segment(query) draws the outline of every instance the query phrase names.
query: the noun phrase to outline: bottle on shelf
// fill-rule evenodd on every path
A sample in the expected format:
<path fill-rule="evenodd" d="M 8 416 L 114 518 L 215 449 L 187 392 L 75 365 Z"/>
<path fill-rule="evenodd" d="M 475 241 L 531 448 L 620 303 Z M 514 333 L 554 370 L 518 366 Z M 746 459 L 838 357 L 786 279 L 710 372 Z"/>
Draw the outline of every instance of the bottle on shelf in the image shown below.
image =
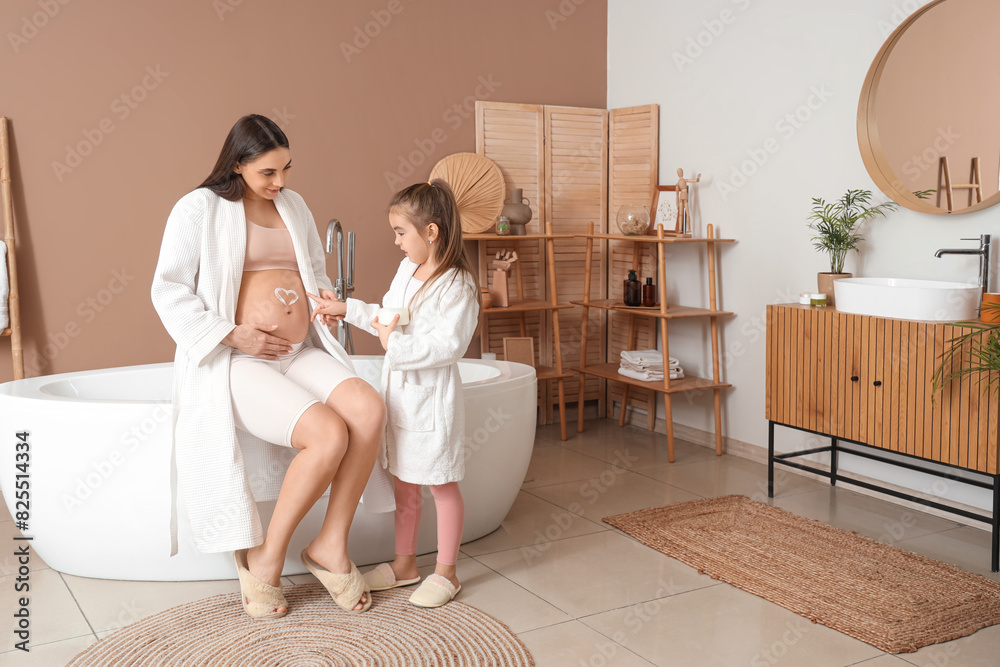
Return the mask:
<path fill-rule="evenodd" d="M 631 306 L 635 307 L 640 306 L 642 301 L 641 288 L 635 269 L 630 269 L 627 280 L 624 281 L 624 292 L 623 299 L 626 306 Z"/>
<path fill-rule="evenodd" d="M 656 304 L 656 288 L 651 277 L 647 277 L 645 285 L 642 286 L 642 296 L 641 305 L 644 307 L 654 307 Z"/>

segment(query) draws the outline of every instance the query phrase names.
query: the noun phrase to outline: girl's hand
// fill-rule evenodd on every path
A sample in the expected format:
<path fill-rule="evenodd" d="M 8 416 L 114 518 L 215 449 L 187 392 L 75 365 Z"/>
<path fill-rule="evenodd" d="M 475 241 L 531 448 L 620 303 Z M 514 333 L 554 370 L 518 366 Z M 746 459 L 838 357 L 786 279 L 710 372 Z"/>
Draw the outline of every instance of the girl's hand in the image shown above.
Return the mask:
<path fill-rule="evenodd" d="M 232 330 L 222 341 L 223 343 L 248 354 L 264 359 L 277 360 L 279 354 L 287 354 L 291 352 L 292 346 L 290 342 L 280 337 L 272 336 L 269 332 L 277 328 L 278 324 L 265 324 L 257 322 L 245 322 Z"/>
<path fill-rule="evenodd" d="M 346 303 L 338 300 L 334 291 L 326 289 L 320 290 L 321 296 L 317 296 L 307 292 L 307 295 L 318 304 L 313 311 L 309 321 L 314 321 L 317 315 L 322 315 L 321 323 L 329 326 L 335 322 L 343 319 L 346 314 Z"/>
<path fill-rule="evenodd" d="M 399 316 L 397 313 L 388 325 L 381 325 L 377 317 L 371 322 L 371 327 L 378 332 L 379 339 L 383 349 L 387 351 L 388 347 L 388 341 L 391 334 L 396 328 L 399 320 Z"/>

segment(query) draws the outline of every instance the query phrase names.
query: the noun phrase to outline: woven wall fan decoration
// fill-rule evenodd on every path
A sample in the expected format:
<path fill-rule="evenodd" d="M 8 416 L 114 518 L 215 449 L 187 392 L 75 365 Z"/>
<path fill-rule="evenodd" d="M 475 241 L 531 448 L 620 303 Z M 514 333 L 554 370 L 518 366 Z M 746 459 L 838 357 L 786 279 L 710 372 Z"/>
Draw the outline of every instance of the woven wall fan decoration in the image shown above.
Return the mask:
<path fill-rule="evenodd" d="M 492 228 L 503 208 L 505 196 L 505 182 L 499 166 L 487 157 L 473 153 L 457 153 L 448 156 L 439 161 L 431 171 L 430 179 L 441 178 L 449 184 L 454 192 L 461 217 L 463 233 L 483 233 Z"/>

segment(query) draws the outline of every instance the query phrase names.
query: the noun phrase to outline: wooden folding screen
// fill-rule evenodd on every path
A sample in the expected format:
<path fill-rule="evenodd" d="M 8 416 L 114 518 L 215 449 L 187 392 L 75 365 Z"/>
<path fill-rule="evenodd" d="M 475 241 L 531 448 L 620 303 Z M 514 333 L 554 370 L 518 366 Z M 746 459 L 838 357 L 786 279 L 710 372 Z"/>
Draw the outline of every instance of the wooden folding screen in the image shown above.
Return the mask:
<path fill-rule="evenodd" d="M 607 221 L 606 213 L 608 146 L 608 112 L 602 109 L 545 106 L 544 110 L 546 147 L 545 153 L 546 219 L 550 221 L 556 234 L 586 233 L 589 222 L 594 222 L 595 229 L 605 230 Z M 583 299 L 585 238 L 560 239 L 554 243 L 558 300 L 564 303 Z M 579 366 L 582 310 L 576 308 L 559 312 L 563 368 Z M 604 400 L 604 380 L 590 375 L 586 380 L 585 400 Z M 591 297 L 596 299 L 605 298 L 604 274 L 606 267 L 603 259 L 592 264 L 592 283 L 601 287 Z M 605 351 L 603 343 L 588 347 L 588 363 L 603 363 Z M 579 376 L 565 382 L 566 396 L 579 396 Z M 589 341 L 603 341 L 599 331 L 589 332 Z M 555 400 L 551 387 L 547 405 L 551 406 Z M 591 318 L 595 326 L 600 327 L 600 318 Z M 545 343 L 551 349 L 551 339 Z"/>
<path fill-rule="evenodd" d="M 640 203 L 648 207 L 657 181 L 658 131 L 658 105 L 612 110 L 486 102 L 477 102 L 477 151 L 499 164 L 509 190 L 520 186 L 534 213 L 527 233 L 542 233 L 545 220 L 551 222 L 555 234 L 585 233 L 591 220 L 599 233 L 618 233 L 613 214 L 622 203 Z M 555 271 L 559 303 L 582 299 L 585 240 L 568 238 L 555 241 Z M 593 268 L 593 284 L 601 287 L 589 296 L 594 299 L 614 298 L 633 261 L 630 249 L 626 256 L 612 245 L 613 264 L 609 267 L 607 250 L 603 248 Z M 547 298 L 544 254 L 526 241 L 520 247 L 532 246 L 531 252 L 522 252 L 524 298 Z M 595 364 L 616 359 L 628 335 L 614 320 L 605 337 L 601 332 L 589 332 L 588 363 Z M 482 351 L 502 353 L 502 337 L 522 335 L 520 315 L 491 315 L 483 325 Z M 571 368 L 579 363 L 581 310 L 559 311 L 563 368 Z M 548 313 L 528 313 L 527 334 L 538 339 L 539 364 L 551 365 L 554 352 Z M 479 244 L 480 280 L 485 287 L 490 279 L 489 258 L 511 242 L 500 237 Z M 586 400 L 608 398 L 603 379 L 587 377 Z M 642 407 L 655 404 L 635 390 L 630 404 Z M 566 381 L 566 397 L 578 395 L 578 377 Z M 646 332 L 638 339 L 643 346 L 656 347 L 653 332 Z M 643 260 L 642 275 L 656 276 L 651 259 Z M 544 399 L 549 416 L 555 397 L 551 394 Z M 620 389 L 612 385 L 614 400 L 620 400 Z M 602 319 L 592 315 L 591 321 L 598 325 Z"/>
<path fill-rule="evenodd" d="M 542 216 L 545 210 L 545 167 L 543 107 L 539 105 L 492 103 L 477 101 L 476 150 L 498 164 L 504 176 L 507 193 L 513 188 L 521 188 L 532 210 L 532 218 L 527 227 L 528 234 L 543 233 Z M 546 312 L 537 311 L 510 315 L 497 314 L 483 319 L 481 338 L 482 352 L 496 352 L 503 359 L 503 337 L 531 336 L 541 343 L 546 337 Z M 524 293 L 518 296 L 522 299 L 545 299 L 544 254 L 540 243 L 519 243 L 519 259 L 516 266 Z M 489 259 L 499 250 L 511 247 L 511 240 L 498 236 L 496 241 L 479 242 L 479 277 L 481 286 L 492 287 L 492 272 Z M 511 295 L 516 294 L 515 281 L 511 280 Z M 544 363 L 541 355 L 536 363 Z M 540 343 L 535 350 L 544 349 Z"/>
<path fill-rule="evenodd" d="M 610 234 L 619 234 L 615 216 L 621 206 L 629 204 L 649 205 L 658 180 L 659 135 L 658 104 L 610 110 L 608 215 Z M 610 241 L 610 270 L 608 274 L 609 298 L 621 298 L 623 280 L 627 278 L 629 269 L 636 268 L 641 283 L 647 276 L 657 281 L 655 244 L 640 244 Z M 619 312 L 611 312 L 607 335 L 608 362 L 618 362 L 621 351 L 631 349 L 656 349 L 655 318 L 634 318 L 634 345 L 629 345 L 629 314 Z M 647 426 L 651 431 L 655 423 L 656 401 L 654 392 L 633 387 L 629 393 L 629 405 L 647 410 Z M 613 402 L 621 400 L 623 385 L 609 382 L 606 416 L 613 417 Z"/>

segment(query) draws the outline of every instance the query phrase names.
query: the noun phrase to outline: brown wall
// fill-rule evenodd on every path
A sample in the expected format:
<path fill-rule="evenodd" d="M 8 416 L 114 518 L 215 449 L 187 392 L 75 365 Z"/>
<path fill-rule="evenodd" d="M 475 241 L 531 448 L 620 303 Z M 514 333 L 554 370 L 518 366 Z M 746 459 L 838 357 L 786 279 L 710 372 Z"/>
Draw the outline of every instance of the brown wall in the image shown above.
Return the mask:
<path fill-rule="evenodd" d="M 289 187 L 306 197 L 322 234 L 332 216 L 357 233 L 356 297 L 380 299 L 400 258 L 386 223 L 384 208 L 393 190 L 426 178 L 435 162 L 450 153 L 475 150 L 473 99 L 597 107 L 606 106 L 607 0 L 512 1 L 408 0 L 263 2 L 259 0 L 182 0 L 171 2 L 7 0 L 0 7 L 7 43 L 0 47 L 0 113 L 11 119 L 14 200 L 27 376 L 170 360 L 174 348 L 150 303 L 149 288 L 166 216 L 174 202 L 207 175 L 234 120 L 251 111 L 272 116 L 289 135 L 294 164 Z M 0 343 L 0 382 L 12 379 L 8 343 Z M 376 353 L 377 341 L 362 334 L 356 341 L 359 353 Z"/>

